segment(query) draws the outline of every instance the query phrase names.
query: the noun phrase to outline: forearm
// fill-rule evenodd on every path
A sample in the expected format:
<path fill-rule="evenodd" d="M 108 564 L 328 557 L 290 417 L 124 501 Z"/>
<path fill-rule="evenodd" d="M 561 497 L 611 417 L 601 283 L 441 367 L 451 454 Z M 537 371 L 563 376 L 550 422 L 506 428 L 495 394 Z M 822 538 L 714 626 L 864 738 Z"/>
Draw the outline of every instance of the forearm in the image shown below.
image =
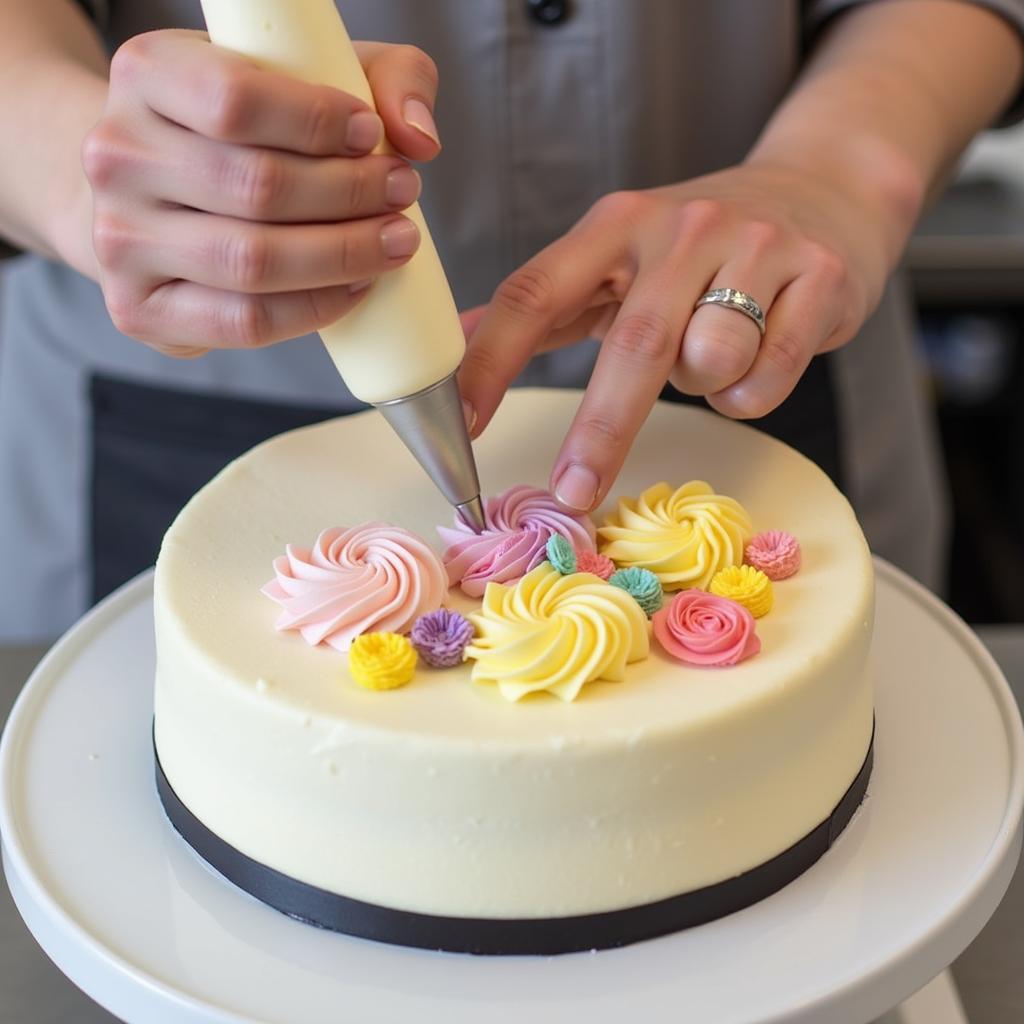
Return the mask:
<path fill-rule="evenodd" d="M 1020 37 L 1002 18 L 982 8 L 955 0 L 893 0 L 858 7 L 840 15 L 820 43 L 789 97 L 774 115 L 749 157 L 750 161 L 812 170 L 851 196 L 870 215 L 876 216 L 883 234 L 882 249 L 890 267 L 895 265 L 921 208 L 940 187 L 959 154 L 975 133 L 992 123 L 1019 88 L 1024 62 Z"/>
<path fill-rule="evenodd" d="M 82 140 L 101 115 L 107 91 L 107 62 L 99 38 L 81 11 L 69 0 L 0 0 L 0 17 L 5 27 L 0 39 L 0 136 L 6 140 L 4 161 L 0 161 L 0 235 L 20 246 L 66 262 L 95 278 L 98 271 L 91 243 L 91 200 L 80 157 Z"/>

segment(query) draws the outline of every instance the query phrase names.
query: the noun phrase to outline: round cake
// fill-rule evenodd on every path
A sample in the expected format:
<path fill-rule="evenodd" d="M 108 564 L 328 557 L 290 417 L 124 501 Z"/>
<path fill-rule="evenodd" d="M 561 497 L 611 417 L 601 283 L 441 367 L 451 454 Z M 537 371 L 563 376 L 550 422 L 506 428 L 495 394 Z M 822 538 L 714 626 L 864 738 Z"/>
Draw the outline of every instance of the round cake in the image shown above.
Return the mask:
<path fill-rule="evenodd" d="M 849 819 L 866 786 L 874 726 L 868 655 L 872 629 L 874 567 L 849 503 L 818 468 L 790 448 L 752 429 L 699 409 L 658 403 L 638 438 L 609 499 L 592 517 L 599 529 L 616 510 L 618 497 L 639 495 L 658 481 L 703 480 L 743 505 L 756 531 L 784 530 L 799 539 L 803 561 L 798 574 L 775 584 L 773 609 L 757 620 L 758 654 L 723 669 L 683 664 L 651 639 L 649 656 L 628 665 L 618 681 L 590 681 L 572 701 L 543 692 L 508 701 L 496 686 L 471 679 L 472 662 L 441 669 L 419 666 L 410 685 L 380 693 L 355 685 L 340 651 L 275 627 L 279 610 L 262 592 L 287 544 L 310 545 L 325 529 L 381 521 L 412 531 L 441 552 L 437 526 L 451 527 L 452 512 L 379 415 L 370 412 L 283 434 L 237 459 L 192 499 L 166 534 L 157 565 L 155 589 L 157 660 L 154 725 L 159 791 L 173 823 L 199 852 L 231 879 L 282 910 L 315 923 L 392 942 L 479 952 L 555 952 L 620 944 L 723 915 L 774 891 L 817 858 Z M 486 494 L 543 482 L 579 401 L 577 392 L 513 390 L 475 449 Z M 482 605 L 453 586 L 447 606 L 470 615 Z"/>

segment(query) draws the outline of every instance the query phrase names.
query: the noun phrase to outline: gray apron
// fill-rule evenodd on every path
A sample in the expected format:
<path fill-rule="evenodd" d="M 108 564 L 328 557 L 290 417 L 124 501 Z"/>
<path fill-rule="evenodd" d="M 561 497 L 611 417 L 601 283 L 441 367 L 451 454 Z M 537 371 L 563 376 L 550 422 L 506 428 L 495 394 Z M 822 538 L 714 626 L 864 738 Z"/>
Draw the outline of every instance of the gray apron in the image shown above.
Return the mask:
<path fill-rule="evenodd" d="M 434 57 L 442 72 L 437 117 L 445 152 L 424 170 L 424 208 L 461 307 L 485 302 L 503 276 L 564 231 L 604 192 L 671 183 L 740 161 L 795 76 L 807 35 L 840 4 L 771 0 L 575 0 L 556 24 L 535 15 L 526 0 L 345 0 L 342 6 L 353 37 L 417 43 Z M 52 636 L 70 624 L 98 596 L 154 560 L 161 534 L 183 501 L 227 460 L 269 434 L 359 406 L 347 393 L 317 339 L 309 337 L 251 352 L 216 352 L 196 361 L 173 361 L 119 334 L 109 321 L 98 286 L 64 266 L 30 255 L 9 265 L 0 315 L 0 557 L 9 584 L 0 595 L 0 642 Z M 817 459 L 846 488 L 874 549 L 932 586 L 938 584 L 945 526 L 944 501 L 933 433 L 914 362 L 911 321 L 901 286 L 895 284 L 858 338 L 836 355 L 815 361 L 798 394 L 764 424 Z M 202 27 L 198 0 L 89 0 L 110 50 L 137 32 L 164 27 Z M 531 384 L 584 385 L 594 358 L 592 344 L 535 360 L 522 379 Z"/>

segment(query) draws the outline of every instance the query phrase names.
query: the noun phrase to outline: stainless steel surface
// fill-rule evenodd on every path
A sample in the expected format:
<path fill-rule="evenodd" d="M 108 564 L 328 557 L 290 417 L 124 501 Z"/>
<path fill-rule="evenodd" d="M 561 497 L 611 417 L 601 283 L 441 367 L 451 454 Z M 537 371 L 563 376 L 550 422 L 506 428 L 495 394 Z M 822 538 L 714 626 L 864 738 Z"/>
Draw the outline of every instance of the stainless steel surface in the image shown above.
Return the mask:
<path fill-rule="evenodd" d="M 465 421 L 460 393 L 454 374 L 411 396 L 375 405 L 449 502 L 459 510 L 460 516 L 478 533 L 484 528 L 477 469 Z"/>

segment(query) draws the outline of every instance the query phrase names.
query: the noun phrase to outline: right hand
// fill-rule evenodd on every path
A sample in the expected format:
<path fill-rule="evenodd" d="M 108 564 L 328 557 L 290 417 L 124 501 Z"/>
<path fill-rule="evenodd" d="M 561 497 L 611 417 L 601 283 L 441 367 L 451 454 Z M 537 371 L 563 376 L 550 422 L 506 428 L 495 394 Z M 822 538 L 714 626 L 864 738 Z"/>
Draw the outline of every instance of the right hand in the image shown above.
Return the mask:
<path fill-rule="evenodd" d="M 103 116 L 83 142 L 83 162 L 94 196 L 93 238 L 105 300 L 114 324 L 123 332 L 170 356 L 194 357 L 212 348 L 258 347 L 330 325 L 351 309 L 374 278 L 407 262 L 419 244 L 418 230 L 402 213 L 419 195 L 419 177 L 404 159 L 431 160 L 440 149 L 431 115 L 438 80 L 432 60 L 414 47 L 359 43 L 359 50 L 381 117 L 352 95 L 267 72 L 238 55 L 214 47 L 203 33 L 167 30 L 134 37 L 117 50 L 111 65 L 109 93 Z M 385 133 L 399 156 L 371 154 Z"/>

